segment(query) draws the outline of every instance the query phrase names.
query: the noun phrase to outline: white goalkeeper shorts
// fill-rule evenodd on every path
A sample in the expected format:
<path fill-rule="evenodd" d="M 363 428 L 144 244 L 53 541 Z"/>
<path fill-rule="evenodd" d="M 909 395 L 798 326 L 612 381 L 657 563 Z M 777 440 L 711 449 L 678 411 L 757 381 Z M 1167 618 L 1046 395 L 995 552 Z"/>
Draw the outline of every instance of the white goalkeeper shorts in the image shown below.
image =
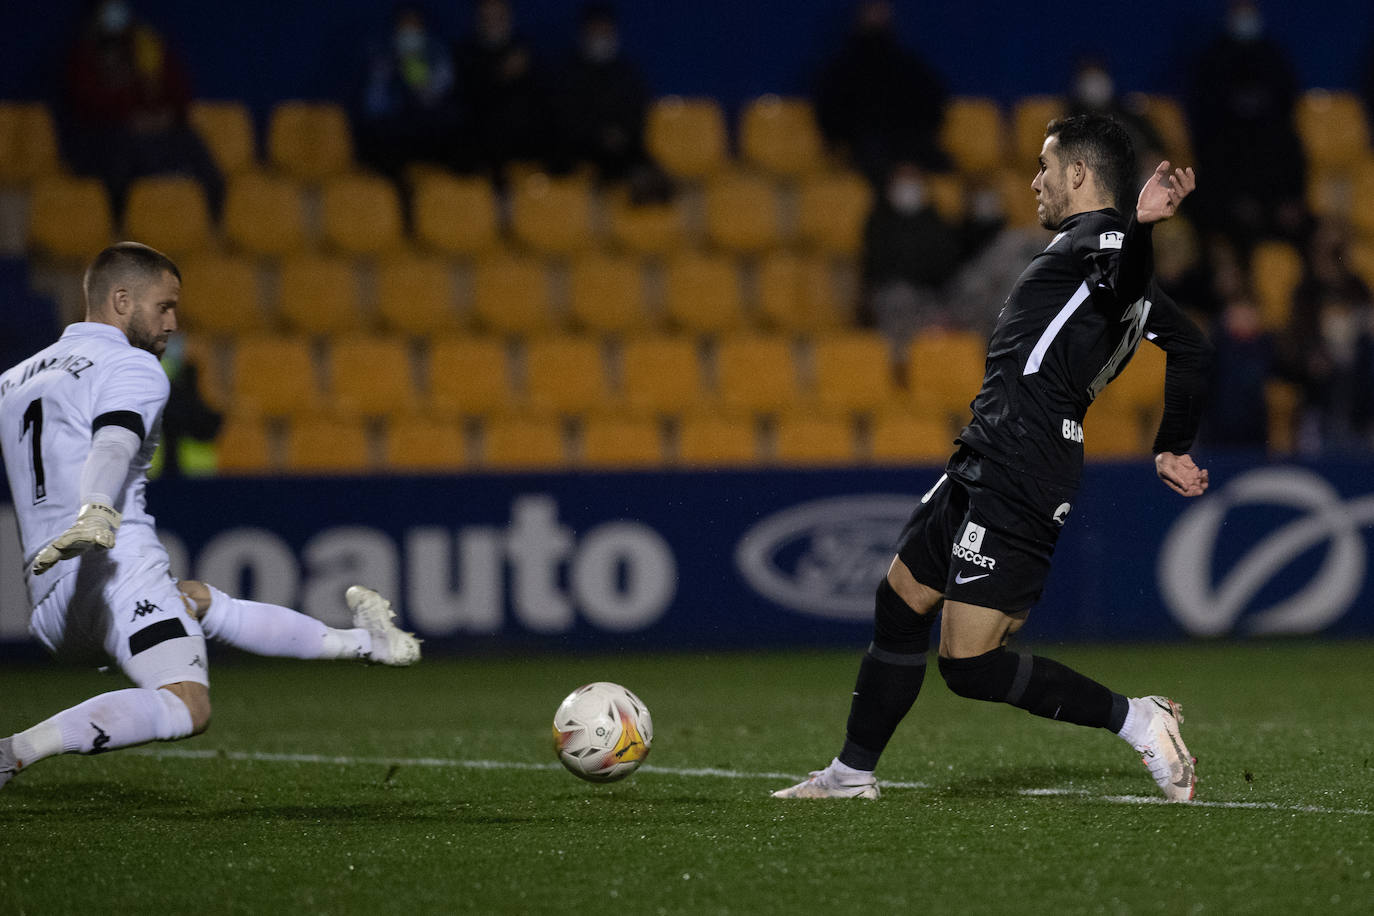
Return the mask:
<path fill-rule="evenodd" d="M 78 568 L 59 579 L 34 608 L 29 628 L 35 637 L 58 659 L 79 664 L 107 665 L 112 660 L 137 686 L 154 688 L 186 680 L 208 686 L 208 658 L 201 624 L 189 613 L 192 605 L 169 572 L 165 554 L 151 550 L 142 557 L 114 559 L 109 553 L 92 552 L 69 564 Z"/>

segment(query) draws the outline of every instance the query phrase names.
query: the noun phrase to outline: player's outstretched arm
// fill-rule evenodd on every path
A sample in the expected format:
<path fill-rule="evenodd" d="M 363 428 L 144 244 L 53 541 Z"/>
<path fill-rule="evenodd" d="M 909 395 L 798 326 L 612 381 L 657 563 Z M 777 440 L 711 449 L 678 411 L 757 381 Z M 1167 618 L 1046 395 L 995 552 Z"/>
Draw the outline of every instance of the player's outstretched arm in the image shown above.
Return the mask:
<path fill-rule="evenodd" d="M 108 549 L 114 546 L 118 527 L 122 518 L 121 514 L 110 506 L 92 503 L 83 505 L 75 523 L 39 552 L 33 565 L 33 573 L 41 574 L 62 560 L 70 559 L 94 548 Z"/>
<path fill-rule="evenodd" d="M 1178 455 L 1171 452 L 1163 452 L 1154 456 L 1158 476 L 1169 488 L 1186 497 L 1200 496 L 1208 489 L 1208 471 L 1197 466 L 1189 454 Z"/>
<path fill-rule="evenodd" d="M 1196 187 L 1196 180 L 1192 168 L 1174 169 L 1171 178 L 1169 161 L 1162 161 L 1143 187 L 1138 198 L 1136 215 L 1138 223 L 1147 224 L 1168 219 L 1175 215 L 1180 204 Z"/>

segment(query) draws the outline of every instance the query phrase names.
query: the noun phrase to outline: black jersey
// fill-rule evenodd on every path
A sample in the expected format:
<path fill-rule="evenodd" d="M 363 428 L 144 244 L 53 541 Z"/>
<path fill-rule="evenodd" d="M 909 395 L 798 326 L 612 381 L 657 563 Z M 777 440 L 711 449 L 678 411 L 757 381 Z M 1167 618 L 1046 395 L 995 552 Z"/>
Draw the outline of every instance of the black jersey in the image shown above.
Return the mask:
<path fill-rule="evenodd" d="M 1092 400 L 1124 367 L 1148 330 L 1170 354 L 1170 373 L 1176 385 L 1188 352 L 1197 357 L 1208 345 L 1174 303 L 1164 301 L 1150 278 L 1152 255 L 1148 227 L 1124 221 L 1114 208 L 1076 214 L 1065 220 L 1047 247 L 1033 258 L 1014 285 L 1000 313 L 990 340 L 983 385 L 972 403 L 973 418 L 958 440 L 1010 468 L 1050 481 L 1077 484 L 1083 467 L 1083 419 Z M 1194 396 L 1200 373 L 1188 372 L 1185 416 L 1168 416 L 1169 431 L 1160 430 L 1167 448 L 1185 452 L 1195 433 L 1200 396 Z M 1186 357 L 1175 366 L 1174 350 Z"/>

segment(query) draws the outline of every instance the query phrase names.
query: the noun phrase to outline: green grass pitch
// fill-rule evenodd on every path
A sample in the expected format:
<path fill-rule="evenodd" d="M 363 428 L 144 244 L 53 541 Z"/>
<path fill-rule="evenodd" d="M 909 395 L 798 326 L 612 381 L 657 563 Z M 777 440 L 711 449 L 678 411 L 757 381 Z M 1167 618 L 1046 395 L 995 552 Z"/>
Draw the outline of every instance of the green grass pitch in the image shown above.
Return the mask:
<path fill-rule="evenodd" d="M 892 783 L 878 802 L 782 802 L 767 793 L 827 761 L 839 747 L 858 651 L 500 658 L 433 658 L 410 670 L 221 657 L 214 671 L 215 723 L 204 737 L 93 757 L 45 760 L 0 791 L 0 912 L 5 913 L 832 913 L 1374 913 L 1374 643 L 1265 642 L 1141 647 L 1034 647 L 1129 693 L 1168 692 L 1186 708 L 1184 735 L 1199 758 L 1199 804 L 1164 805 L 1132 750 L 1112 736 L 952 697 L 932 668 L 923 695 L 886 753 L 879 777 Z M 580 782 L 554 764 L 550 735 L 552 711 L 571 688 L 597 678 L 622 682 L 642 696 L 655 716 L 656 736 L 647 766 L 627 781 L 603 787 Z M 6 734 L 96 692 L 124 685 L 118 678 L 27 663 L 0 669 L 0 734 Z"/>

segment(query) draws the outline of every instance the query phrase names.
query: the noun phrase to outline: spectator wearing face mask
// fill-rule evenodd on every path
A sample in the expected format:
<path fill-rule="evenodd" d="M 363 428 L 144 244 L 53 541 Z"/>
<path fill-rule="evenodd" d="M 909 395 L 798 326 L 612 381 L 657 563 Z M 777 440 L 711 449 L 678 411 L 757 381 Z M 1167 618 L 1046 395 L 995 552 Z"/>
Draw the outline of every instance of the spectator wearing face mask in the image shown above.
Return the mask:
<path fill-rule="evenodd" d="M 499 181 L 504 179 L 505 166 L 514 161 L 547 161 L 551 138 L 549 97 L 539 77 L 532 45 L 515 31 L 514 12 L 509 0 L 477 0 L 472 33 L 458 45 L 456 56 L 463 101 L 479 165 Z"/>
<path fill-rule="evenodd" d="M 448 45 L 430 31 L 427 14 L 420 5 L 408 3 L 397 6 L 389 35 L 369 50 L 366 77 L 355 119 L 360 159 L 369 166 L 397 180 L 407 165 L 418 161 L 460 165 L 463 158 L 460 150 L 461 126 L 456 95 L 454 63 Z"/>
<path fill-rule="evenodd" d="M 1231 0 L 1224 33 L 1206 47 L 1195 68 L 1189 102 L 1189 114 L 1198 163 L 1197 173 L 1206 175 L 1193 211 L 1204 226 L 1226 232 L 1246 253 L 1258 239 L 1275 236 L 1298 241 L 1308 229 L 1305 203 L 1306 159 L 1292 119 L 1299 89 L 1289 56 L 1277 42 L 1266 35 L 1261 8 L 1252 0 Z"/>
<path fill-rule="evenodd" d="M 1099 59 L 1090 57 L 1079 60 L 1067 100 L 1068 115 L 1093 114 L 1110 116 L 1124 127 L 1131 139 L 1139 171 L 1137 186 L 1147 180 L 1155 164 L 1165 157 L 1163 143 L 1158 132 L 1143 114 L 1121 97 L 1114 78 L 1105 63 Z"/>
<path fill-rule="evenodd" d="M 862 260 L 862 293 L 860 315 L 862 322 L 880 329 L 899 344 L 922 330 L 941 327 L 969 327 L 969 323 L 948 308 L 942 287 L 958 268 L 963 252 L 963 228 L 946 220 L 933 206 L 923 171 L 915 163 L 902 162 L 892 169 L 881 195 L 870 214 L 865 227 Z"/>
<path fill-rule="evenodd" d="M 137 178 L 159 174 L 185 174 L 200 180 L 213 214 L 218 214 L 223 197 L 223 179 L 204 145 L 186 118 L 192 95 L 190 78 L 180 56 L 156 30 L 136 18 L 127 0 L 101 0 L 91 5 L 67 59 L 64 90 L 63 141 L 65 158 L 75 172 L 100 177 L 108 188 L 116 217 L 120 217 L 130 184 Z"/>

